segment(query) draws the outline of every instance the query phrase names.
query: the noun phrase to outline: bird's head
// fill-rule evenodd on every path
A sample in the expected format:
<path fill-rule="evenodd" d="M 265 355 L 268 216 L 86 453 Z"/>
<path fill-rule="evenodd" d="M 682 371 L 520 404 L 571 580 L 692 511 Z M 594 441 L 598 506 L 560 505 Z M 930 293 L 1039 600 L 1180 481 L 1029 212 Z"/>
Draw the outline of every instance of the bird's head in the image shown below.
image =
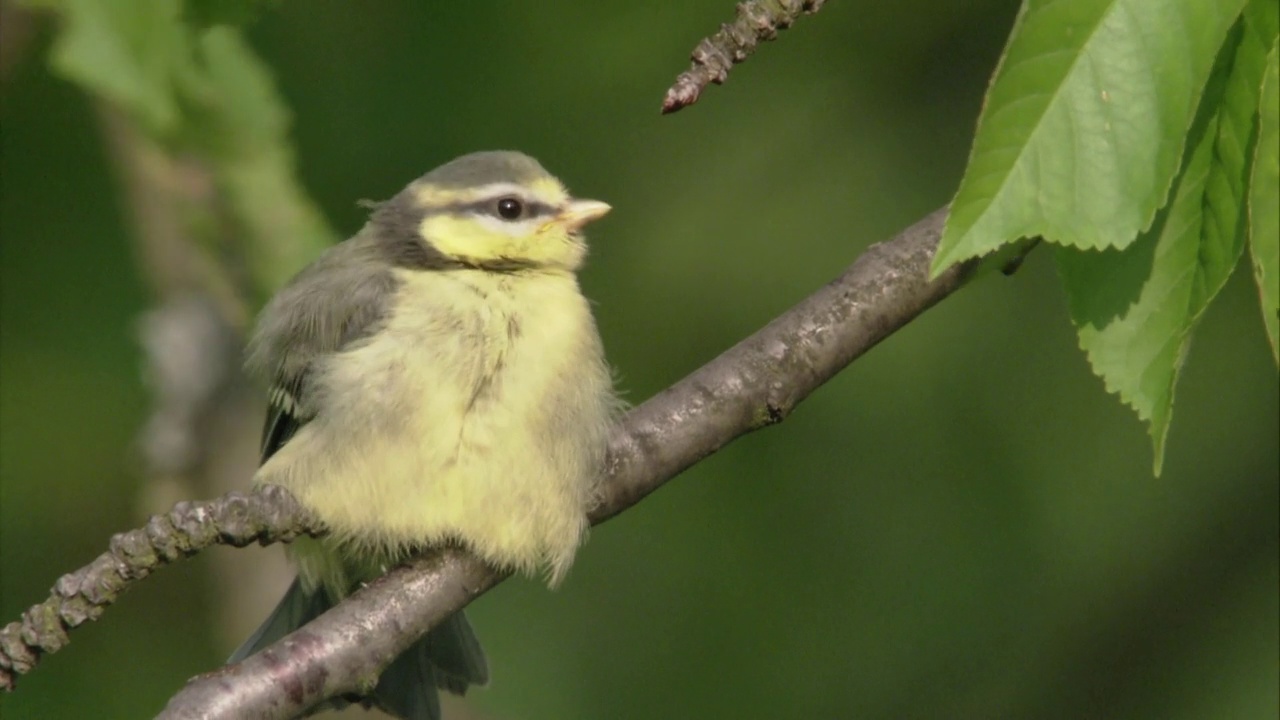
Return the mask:
<path fill-rule="evenodd" d="M 435 169 L 415 181 L 393 199 L 378 206 L 371 219 L 379 234 L 398 243 L 411 265 L 416 258 L 424 265 L 460 266 L 499 271 L 527 269 L 577 270 L 586 256 L 586 246 L 580 231 L 584 225 L 607 214 L 611 207 L 604 202 L 572 198 L 563 185 L 531 157 L 512 151 L 488 151 L 465 155 Z"/>

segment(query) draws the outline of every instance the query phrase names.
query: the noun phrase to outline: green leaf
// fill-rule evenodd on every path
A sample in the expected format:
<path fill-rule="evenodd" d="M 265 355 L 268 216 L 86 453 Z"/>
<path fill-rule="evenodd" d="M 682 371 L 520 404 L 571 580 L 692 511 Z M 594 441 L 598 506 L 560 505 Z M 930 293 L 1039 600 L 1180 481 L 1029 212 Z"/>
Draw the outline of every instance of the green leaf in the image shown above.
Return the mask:
<path fill-rule="evenodd" d="M 268 149 L 286 140 L 291 120 L 290 114 L 277 94 L 268 68 L 254 53 L 237 30 L 229 28 L 216 28 L 203 33 L 193 49 L 195 61 L 191 66 L 199 70 L 181 77 L 178 92 L 186 119 L 186 141 L 206 153 L 218 156 L 252 155 Z"/>
<path fill-rule="evenodd" d="M 1258 101 L 1267 50 L 1257 40 L 1260 30 L 1274 37 L 1280 18 L 1269 0 L 1254 0 L 1222 46 L 1187 141 L 1191 154 L 1184 161 L 1170 204 L 1157 215 L 1155 224 L 1132 245 L 1121 251 L 1091 252 L 1063 249 L 1057 254 L 1082 348 L 1110 391 L 1118 393 L 1150 426 L 1157 475 L 1160 471 L 1178 374 L 1196 322 L 1225 282 L 1243 249 L 1244 183 L 1248 175 L 1256 134 L 1252 117 Z"/>
<path fill-rule="evenodd" d="M 171 154 L 196 156 L 215 182 L 232 225 L 232 233 L 198 233 L 234 245 L 231 249 L 248 268 L 256 300 L 261 300 L 334 240 L 333 234 L 297 180 L 289 132 L 290 117 L 265 67 L 235 28 L 204 26 L 244 18 L 273 0 L 150 0 L 146 2 L 104 2 L 100 0 L 23 0 L 59 14 L 63 28 L 54 43 L 51 62 L 60 74 L 125 112 L 155 144 Z M 201 209 L 191 208 L 187 220 L 199 226 Z"/>
<path fill-rule="evenodd" d="M 290 115 L 276 92 L 269 71 L 235 29 L 223 27 L 206 31 L 196 46 L 196 63 L 200 71 L 184 76 L 179 92 L 186 119 L 185 139 L 208 158 L 236 225 L 235 243 L 245 259 L 260 300 L 280 286 L 336 238 L 295 177 L 295 162 L 288 138 Z"/>
<path fill-rule="evenodd" d="M 1134 408 L 1141 419 L 1148 422 L 1153 443 L 1155 474 L 1160 472 L 1177 376 L 1188 346 L 1190 323 L 1189 309 L 1199 265 L 1199 251 L 1203 217 L 1203 197 L 1211 163 L 1216 124 L 1213 119 L 1197 142 L 1178 180 L 1171 203 L 1159 214 L 1152 228 L 1124 250 L 1086 251 L 1065 247 L 1057 251 L 1058 266 L 1068 292 L 1071 314 L 1079 333 L 1079 341 L 1094 370 L 1103 379 L 1108 391 L 1119 394 L 1122 400 Z"/>
<path fill-rule="evenodd" d="M 1232 36 L 1238 37 L 1218 115 L 1217 134 L 1205 197 L 1206 215 L 1196 280 L 1196 292 L 1191 301 L 1197 317 L 1221 289 L 1237 264 L 1244 248 L 1247 211 L 1246 198 L 1257 136 L 1256 118 L 1268 54 L 1280 25 L 1280 5 L 1274 0 L 1250 0 Z"/>
<path fill-rule="evenodd" d="M 1280 180 L 1280 43 L 1273 42 L 1266 63 L 1266 71 L 1261 91 L 1258 116 L 1259 132 L 1251 181 L 1249 203 L 1250 246 L 1256 283 L 1259 289 L 1263 318 L 1273 355 L 1280 365 L 1280 259 Z"/>
<path fill-rule="evenodd" d="M 51 64 L 57 73 L 115 104 L 153 135 L 166 136 L 178 127 L 179 114 L 172 84 L 174 75 L 182 72 L 189 53 L 188 33 L 180 17 L 182 9 L 177 0 L 154 0 L 150 2 L 103 2 L 99 0 L 62 0 L 41 6 L 57 10 L 65 23 L 51 50 Z"/>
<path fill-rule="evenodd" d="M 1220 47 L 1245 0 L 1026 0 L 986 100 L 967 171 L 958 192 L 933 266 L 934 274 L 957 262 L 990 252 L 1008 241 L 1035 236 L 1080 248 L 1123 248 L 1150 224 L 1167 197 L 1198 102 Z"/>

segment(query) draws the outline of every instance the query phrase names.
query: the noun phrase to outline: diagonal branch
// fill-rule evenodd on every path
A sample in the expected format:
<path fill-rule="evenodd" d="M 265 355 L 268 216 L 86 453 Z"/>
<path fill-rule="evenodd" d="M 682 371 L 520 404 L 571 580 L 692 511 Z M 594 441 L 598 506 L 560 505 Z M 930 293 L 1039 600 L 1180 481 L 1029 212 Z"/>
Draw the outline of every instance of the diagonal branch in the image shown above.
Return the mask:
<path fill-rule="evenodd" d="M 109 549 L 88 565 L 62 576 L 53 587 L 49 598 L 25 611 L 21 619 L 0 628 L 0 690 L 13 691 L 17 676 L 32 671 L 43 654 L 56 652 L 69 642 L 68 631 L 98 618 L 128 587 L 150 575 L 154 570 L 217 544 L 243 547 L 256 542 L 264 545 L 290 541 L 302 534 L 320 535 L 324 528 L 284 488 L 266 487 L 249 494 L 234 492 L 210 501 L 178 503 L 169 513 L 152 516 L 144 527 L 112 536 Z"/>
<path fill-rule="evenodd" d="M 737 16 L 732 23 L 723 24 L 716 34 L 702 40 L 691 53 L 691 68 L 681 74 L 665 95 L 662 108 L 664 114 L 672 113 L 695 103 L 705 88 L 712 83 L 723 85 L 732 66 L 744 61 L 753 53 L 760 42 L 775 39 L 779 31 L 790 27 L 801 14 L 813 14 L 819 11 L 826 0 L 747 0 L 737 5 Z"/>
<path fill-rule="evenodd" d="M 964 284 L 974 265 L 955 266 L 930 283 L 927 271 L 946 217 L 945 209 L 934 212 L 889 242 L 871 246 L 843 275 L 691 375 L 629 412 L 612 436 L 605 495 L 591 517 L 596 525 L 629 508 L 667 481 L 740 435 L 782 421 L 801 400 L 870 348 Z M 319 618 L 243 662 L 194 678 L 172 698 L 159 719 L 291 718 L 329 697 L 370 687 L 382 669 L 433 626 L 505 578 L 505 574 L 454 548 L 412 560 L 362 589 Z"/>

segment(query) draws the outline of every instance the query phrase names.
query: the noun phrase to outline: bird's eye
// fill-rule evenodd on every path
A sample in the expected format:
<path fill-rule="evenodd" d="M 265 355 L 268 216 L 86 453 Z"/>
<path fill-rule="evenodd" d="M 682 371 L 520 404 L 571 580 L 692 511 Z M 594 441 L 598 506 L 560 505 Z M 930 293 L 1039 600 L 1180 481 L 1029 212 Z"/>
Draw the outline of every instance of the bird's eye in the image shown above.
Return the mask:
<path fill-rule="evenodd" d="M 497 212 L 503 219 L 510 220 L 515 220 L 519 218 L 523 212 L 524 207 L 520 200 L 510 197 L 499 199 L 497 205 Z"/>

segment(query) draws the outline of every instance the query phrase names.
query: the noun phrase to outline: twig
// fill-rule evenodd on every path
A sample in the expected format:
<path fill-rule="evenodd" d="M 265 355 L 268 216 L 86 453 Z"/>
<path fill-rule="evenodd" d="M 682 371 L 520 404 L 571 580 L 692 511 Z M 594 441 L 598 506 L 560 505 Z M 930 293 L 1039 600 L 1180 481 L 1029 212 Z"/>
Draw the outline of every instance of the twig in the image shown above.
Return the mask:
<path fill-rule="evenodd" d="M 590 517 L 598 525 L 633 505 L 673 477 L 742 434 L 782 421 L 805 397 L 864 352 L 964 284 L 974 265 L 953 267 L 932 283 L 927 280 L 928 267 L 946 217 L 940 209 L 888 242 L 870 247 L 843 275 L 707 365 L 628 413 L 612 437 L 605 495 Z M 196 678 L 172 698 L 159 719 L 292 718 L 330 696 L 367 689 L 386 665 L 436 624 L 505 578 L 467 553 L 452 549 L 413 560 L 364 588 L 324 615 L 245 661 Z"/>
<path fill-rule="evenodd" d="M 787 29 L 802 14 L 812 14 L 821 9 L 826 0 L 748 0 L 737 5 L 737 17 L 731 24 L 721 24 L 721 29 L 714 35 L 701 41 L 692 51 L 692 67 L 680 75 L 666 93 L 662 107 L 663 114 L 675 112 L 696 102 L 709 83 L 724 84 L 731 67 L 746 60 L 761 42 L 776 39 L 779 30 Z"/>
<path fill-rule="evenodd" d="M 56 652 L 69 642 L 68 630 L 96 619 L 132 584 L 150 575 L 157 568 L 192 555 L 212 545 L 221 544 L 243 547 L 257 541 L 264 545 L 293 539 L 302 534 L 319 534 L 324 529 L 287 491 L 276 487 L 267 487 L 249 494 L 232 493 L 210 501 L 178 503 L 169 513 L 152 516 L 144 527 L 115 535 L 110 542 L 110 549 L 86 566 L 59 578 L 48 599 L 28 609 L 20 619 L 0 629 L 0 689 L 12 691 L 17 676 L 33 669 L 43 654 Z"/>

